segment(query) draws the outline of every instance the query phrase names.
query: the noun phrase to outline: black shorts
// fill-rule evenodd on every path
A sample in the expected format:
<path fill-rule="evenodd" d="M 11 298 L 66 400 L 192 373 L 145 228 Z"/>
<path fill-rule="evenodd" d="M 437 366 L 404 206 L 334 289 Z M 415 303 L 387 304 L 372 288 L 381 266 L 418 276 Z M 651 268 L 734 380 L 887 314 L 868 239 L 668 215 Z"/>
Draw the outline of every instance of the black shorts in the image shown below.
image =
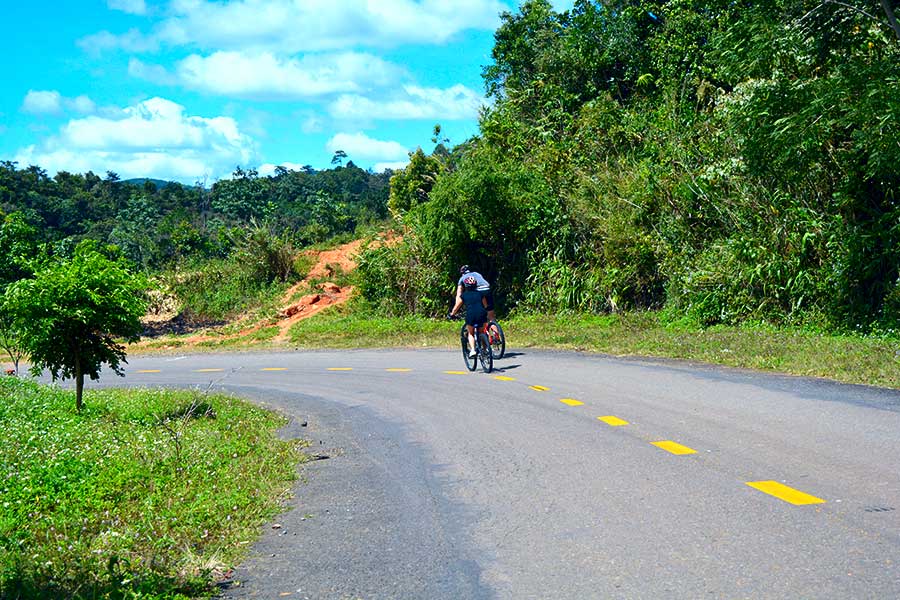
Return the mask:
<path fill-rule="evenodd" d="M 485 310 L 475 310 L 471 311 L 466 312 L 465 324 L 469 326 L 473 326 L 482 325 L 487 322 L 487 314 Z"/>
<path fill-rule="evenodd" d="M 494 310 L 494 304 L 492 292 L 489 290 L 485 291 L 481 291 L 482 295 L 486 300 L 486 311 L 490 311 Z"/>

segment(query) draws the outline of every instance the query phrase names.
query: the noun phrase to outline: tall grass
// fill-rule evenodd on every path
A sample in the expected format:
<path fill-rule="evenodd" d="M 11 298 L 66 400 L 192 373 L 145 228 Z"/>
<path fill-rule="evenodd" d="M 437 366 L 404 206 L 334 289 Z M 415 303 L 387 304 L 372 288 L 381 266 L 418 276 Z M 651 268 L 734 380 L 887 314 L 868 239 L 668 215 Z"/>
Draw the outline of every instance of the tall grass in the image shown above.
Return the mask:
<path fill-rule="evenodd" d="M 296 476 L 296 466 L 301 459 L 298 442 L 281 441 L 273 434 L 285 419 L 230 397 L 187 391 L 95 391 L 87 395 L 85 411 L 76 414 L 71 392 L 9 377 L 0 379 L 0 552 L 0 598 L 133 599 L 205 597 L 213 591 L 212 581 L 237 559 L 264 520 L 274 514 Z"/>

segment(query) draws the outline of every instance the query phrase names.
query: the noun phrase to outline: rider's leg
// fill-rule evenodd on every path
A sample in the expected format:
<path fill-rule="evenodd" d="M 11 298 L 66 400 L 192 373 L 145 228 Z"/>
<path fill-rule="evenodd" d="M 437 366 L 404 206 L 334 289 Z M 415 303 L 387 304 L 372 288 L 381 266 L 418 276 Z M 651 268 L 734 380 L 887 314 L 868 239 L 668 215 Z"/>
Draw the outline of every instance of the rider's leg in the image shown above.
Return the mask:
<path fill-rule="evenodd" d="M 493 296 L 490 291 L 482 292 L 482 301 L 484 306 L 487 311 L 488 319 L 491 321 L 495 320 L 495 312 L 494 307 Z"/>
<path fill-rule="evenodd" d="M 468 342 L 470 353 L 475 353 L 475 346 L 474 327 L 471 325 L 466 325 L 468 338 Z"/>

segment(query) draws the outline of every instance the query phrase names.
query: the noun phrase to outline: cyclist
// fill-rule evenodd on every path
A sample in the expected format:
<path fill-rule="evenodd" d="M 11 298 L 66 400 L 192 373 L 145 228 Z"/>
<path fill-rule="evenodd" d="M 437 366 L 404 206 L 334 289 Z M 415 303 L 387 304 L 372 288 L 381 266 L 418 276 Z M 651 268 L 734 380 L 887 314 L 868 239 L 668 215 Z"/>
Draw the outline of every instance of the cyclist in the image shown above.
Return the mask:
<path fill-rule="evenodd" d="M 464 304 L 466 309 L 465 323 L 467 331 L 469 350 L 469 356 L 472 358 L 476 357 L 475 342 L 475 326 L 485 323 L 488 315 L 485 305 L 485 300 L 482 293 L 477 290 L 478 283 L 474 276 L 468 275 L 462 279 L 460 286 L 463 290 L 457 297 L 455 304 L 449 314 L 450 318 L 454 316 Z"/>
<path fill-rule="evenodd" d="M 479 273 L 470 269 L 468 265 L 464 265 L 460 267 L 460 277 L 458 281 L 456 296 L 456 301 L 459 302 L 464 290 L 464 279 L 469 276 L 474 277 L 477 285 L 477 290 L 484 296 L 488 319 L 491 321 L 495 320 L 495 313 L 492 294 L 489 282 Z"/>

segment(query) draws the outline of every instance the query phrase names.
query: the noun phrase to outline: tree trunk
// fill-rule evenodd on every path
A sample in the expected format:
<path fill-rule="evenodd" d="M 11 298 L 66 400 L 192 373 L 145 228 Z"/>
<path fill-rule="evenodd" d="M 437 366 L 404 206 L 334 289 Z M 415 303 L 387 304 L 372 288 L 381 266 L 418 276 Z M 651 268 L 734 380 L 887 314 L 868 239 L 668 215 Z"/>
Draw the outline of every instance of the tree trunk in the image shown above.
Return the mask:
<path fill-rule="evenodd" d="M 76 394 L 76 409 L 79 413 L 82 410 L 83 404 L 82 400 L 84 383 L 84 375 L 81 363 L 80 356 L 76 354 L 75 359 L 75 372 Z"/>
<path fill-rule="evenodd" d="M 881 4 L 885 12 L 889 22 L 896 36 L 900 41 L 900 26 L 894 13 L 890 5 L 890 0 L 881 0 Z"/>

